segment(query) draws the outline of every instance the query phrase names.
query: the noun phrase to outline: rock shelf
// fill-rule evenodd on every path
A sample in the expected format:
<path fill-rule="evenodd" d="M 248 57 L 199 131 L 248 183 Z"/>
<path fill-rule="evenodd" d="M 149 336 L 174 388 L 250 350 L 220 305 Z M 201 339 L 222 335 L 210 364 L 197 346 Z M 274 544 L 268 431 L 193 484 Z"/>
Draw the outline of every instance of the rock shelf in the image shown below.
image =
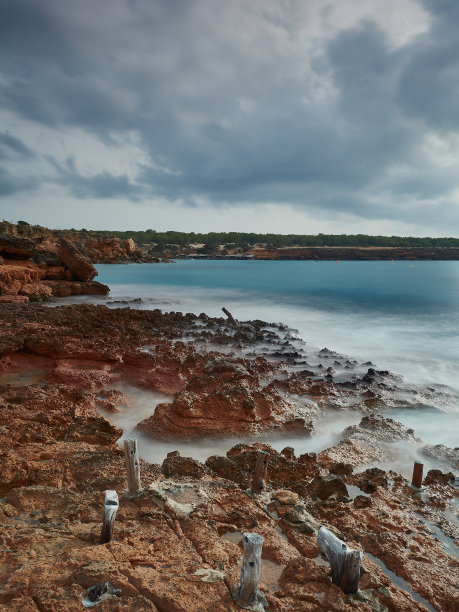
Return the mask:
<path fill-rule="evenodd" d="M 395 375 L 355 362 L 326 349 L 314 354 L 286 327 L 254 320 L 243 324 L 197 315 L 83 305 L 48 308 L 39 304 L 8 303 L 0 306 L 0 524 L 0 605 L 2 609 L 55 612 L 81 610 L 90 588 L 110 583 L 113 594 L 95 603 L 98 610 L 181 612 L 223 612 L 240 610 L 231 595 L 239 580 L 243 550 L 239 533 L 258 533 L 263 539 L 260 586 L 271 611 L 420 611 L 428 609 L 449 612 L 457 610 L 459 561 L 455 554 L 457 493 L 451 471 L 457 458 L 454 449 L 438 449 L 445 467 L 428 472 L 422 493 L 414 492 L 401 474 L 376 467 L 393 444 L 420 444 L 411 430 L 378 414 L 404 384 Z M 205 464 L 172 451 L 160 466 L 140 460 L 142 490 L 127 496 L 126 464 L 118 441 L 122 432 L 99 413 L 115 411 L 129 400 L 118 388 L 123 383 L 169 396 L 138 428 L 155 440 L 198 439 L 203 436 L 254 436 L 267 432 L 293 432 L 300 436 L 313 435 L 316 421 L 332 411 L 356 410 L 362 414 L 360 424 L 346 429 L 341 442 L 321 452 L 296 455 L 292 447 L 278 452 L 266 444 L 237 444 L 226 455 L 209 457 Z M 323 525 L 351 547 L 364 553 L 358 594 L 348 595 L 331 582 L 328 564 L 321 558 L 315 535 Z M 120 496 L 112 542 L 99 544 L 105 493 L 109 489 Z M 267 485 L 258 496 L 250 490 L 259 450 L 270 452 Z M 393 581 L 390 571 L 402 580 Z"/>

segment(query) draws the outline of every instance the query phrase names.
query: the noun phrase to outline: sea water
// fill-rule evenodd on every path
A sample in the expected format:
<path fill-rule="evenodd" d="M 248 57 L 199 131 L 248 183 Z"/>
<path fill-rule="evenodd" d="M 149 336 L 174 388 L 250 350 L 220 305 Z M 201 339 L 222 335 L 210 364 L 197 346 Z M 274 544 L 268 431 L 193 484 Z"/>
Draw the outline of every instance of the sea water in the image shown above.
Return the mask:
<path fill-rule="evenodd" d="M 399 410 L 393 416 L 410 427 L 427 443 L 458 446 L 459 413 L 459 261 L 280 261 L 222 260 L 179 260 L 168 264 L 122 264 L 98 265 L 98 280 L 111 286 L 109 298 L 80 297 L 71 301 L 111 302 L 142 297 L 142 302 L 134 307 L 209 314 L 211 316 L 224 316 L 220 308 L 225 307 L 239 320 L 259 319 L 269 322 L 282 322 L 296 329 L 305 342 L 307 353 L 325 347 L 363 362 L 370 361 L 380 369 L 387 369 L 403 376 L 407 384 L 423 389 L 430 387 L 435 389 L 437 399 L 431 403 L 420 393 L 422 410 Z"/>

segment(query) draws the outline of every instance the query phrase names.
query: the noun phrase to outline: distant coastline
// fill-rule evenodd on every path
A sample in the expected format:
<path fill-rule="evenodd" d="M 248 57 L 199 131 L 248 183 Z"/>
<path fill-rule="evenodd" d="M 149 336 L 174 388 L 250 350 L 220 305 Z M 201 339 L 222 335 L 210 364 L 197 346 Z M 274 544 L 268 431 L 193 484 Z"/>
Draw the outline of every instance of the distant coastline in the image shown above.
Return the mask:
<path fill-rule="evenodd" d="M 176 259 L 190 258 L 195 259 L 225 259 L 236 260 L 241 259 L 246 260 L 250 259 L 257 260 L 309 260 L 320 261 L 343 260 L 365 260 L 369 261 L 388 260 L 459 260 L 459 248 L 393 247 L 295 247 L 291 248 L 267 249 L 254 249 L 242 254 L 223 255 L 209 254 L 197 254 L 175 255 Z"/>

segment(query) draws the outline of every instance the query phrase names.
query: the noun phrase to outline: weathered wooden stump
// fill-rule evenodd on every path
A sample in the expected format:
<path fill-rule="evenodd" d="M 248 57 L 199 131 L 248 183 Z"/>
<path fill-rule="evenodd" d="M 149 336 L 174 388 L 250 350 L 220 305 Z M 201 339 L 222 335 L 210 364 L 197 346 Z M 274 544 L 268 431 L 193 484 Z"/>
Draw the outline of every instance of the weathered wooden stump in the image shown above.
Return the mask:
<path fill-rule="evenodd" d="M 319 547 L 325 554 L 331 566 L 332 583 L 342 588 L 344 593 L 356 593 L 358 589 L 361 562 L 363 557 L 363 553 L 359 551 L 349 548 L 346 544 L 334 535 L 326 528 L 320 527 L 317 537 L 317 542 Z"/>
<path fill-rule="evenodd" d="M 258 584 L 260 572 L 262 547 L 264 541 L 263 537 L 255 533 L 243 533 L 244 556 L 242 565 L 239 589 L 237 593 L 237 598 L 242 606 L 251 606 L 257 602 Z"/>
<path fill-rule="evenodd" d="M 136 494 L 141 488 L 140 477 L 140 467 L 137 446 L 137 440 L 124 440 L 124 448 L 128 486 L 128 494 Z"/>
<path fill-rule="evenodd" d="M 100 539 L 100 543 L 102 544 L 110 542 L 113 538 L 114 523 L 119 506 L 119 500 L 116 491 L 110 490 L 106 490 L 105 493 L 104 516 Z"/>
<path fill-rule="evenodd" d="M 264 451 L 259 451 L 257 457 L 255 470 L 252 481 L 252 491 L 255 493 L 259 493 L 263 491 L 266 487 L 267 481 L 267 471 L 270 454 Z"/>
<path fill-rule="evenodd" d="M 412 486 L 419 489 L 422 487 L 423 475 L 423 464 L 417 461 L 414 464 L 412 480 Z"/>
<path fill-rule="evenodd" d="M 233 324 L 237 324 L 236 320 L 235 320 L 230 312 L 224 307 L 222 307 L 222 310 L 227 317 L 229 322 Z"/>

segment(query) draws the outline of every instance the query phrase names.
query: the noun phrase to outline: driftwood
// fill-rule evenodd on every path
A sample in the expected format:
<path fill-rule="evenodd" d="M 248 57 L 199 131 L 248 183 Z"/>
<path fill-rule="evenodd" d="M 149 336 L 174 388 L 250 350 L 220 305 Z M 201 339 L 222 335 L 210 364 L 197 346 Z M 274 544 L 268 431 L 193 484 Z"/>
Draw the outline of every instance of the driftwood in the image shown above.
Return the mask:
<path fill-rule="evenodd" d="M 264 451 L 259 451 L 257 457 L 256 465 L 255 470 L 252 481 L 252 491 L 256 493 L 260 493 L 266 488 L 267 480 L 267 471 L 270 454 Z"/>
<path fill-rule="evenodd" d="M 236 320 L 235 320 L 230 312 L 224 307 L 222 307 L 222 310 L 227 317 L 229 322 L 233 324 L 237 324 Z"/>
<path fill-rule="evenodd" d="M 140 467 L 137 446 L 137 440 L 124 440 L 124 448 L 126 467 L 127 472 L 128 490 L 128 494 L 134 494 L 141 489 L 140 476 Z"/>
<path fill-rule="evenodd" d="M 414 464 L 412 482 L 412 486 L 419 489 L 422 487 L 423 475 L 423 464 L 417 461 Z"/>
<path fill-rule="evenodd" d="M 104 516 L 100 539 L 100 543 L 102 544 L 110 542 L 113 538 L 113 534 L 114 524 L 119 505 L 119 500 L 116 491 L 110 490 L 106 490 L 105 493 Z"/>
<path fill-rule="evenodd" d="M 264 540 L 261 536 L 255 533 L 243 533 L 244 556 L 242 565 L 239 589 L 237 594 L 237 598 L 242 606 L 249 606 L 255 604 L 257 600 L 259 575 L 260 575 L 261 558 L 262 548 Z"/>
<path fill-rule="evenodd" d="M 336 585 L 341 587 L 344 593 L 356 593 L 358 589 L 358 585 L 360 576 L 360 568 L 363 555 L 361 552 L 350 548 L 342 541 L 334 535 L 326 528 L 320 527 L 317 537 L 317 543 L 320 548 L 326 555 L 331 566 L 331 570 L 332 582 Z"/>

